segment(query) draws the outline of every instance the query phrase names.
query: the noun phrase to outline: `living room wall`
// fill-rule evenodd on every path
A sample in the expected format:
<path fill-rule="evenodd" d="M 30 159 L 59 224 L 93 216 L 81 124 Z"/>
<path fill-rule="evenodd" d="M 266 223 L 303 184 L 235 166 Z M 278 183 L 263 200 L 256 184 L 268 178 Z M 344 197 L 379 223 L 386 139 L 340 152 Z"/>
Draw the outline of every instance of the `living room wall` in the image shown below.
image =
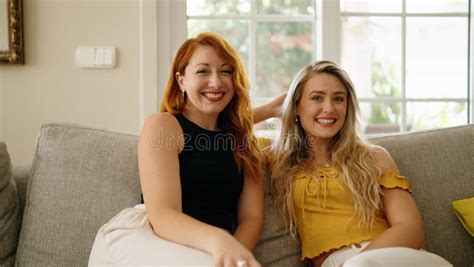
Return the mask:
<path fill-rule="evenodd" d="M 40 125 L 51 122 L 72 122 L 117 131 L 138 134 L 143 116 L 143 89 L 144 63 L 140 61 L 140 53 L 143 49 L 143 41 L 140 37 L 141 17 L 143 12 L 142 5 L 148 1 L 121 0 L 23 0 L 24 32 L 26 65 L 0 65 L 0 140 L 6 142 L 14 165 L 27 165 L 31 164 Z M 75 66 L 75 54 L 76 46 L 115 46 L 117 53 L 117 66 L 112 69 L 82 69 Z M 149 31 L 150 40 L 154 40 L 154 33 Z M 154 61 L 154 54 L 146 57 Z M 153 31 L 154 27 L 149 27 L 144 30 Z M 149 88 L 148 92 L 154 92 L 155 88 Z M 148 72 L 148 76 L 155 75 Z"/>

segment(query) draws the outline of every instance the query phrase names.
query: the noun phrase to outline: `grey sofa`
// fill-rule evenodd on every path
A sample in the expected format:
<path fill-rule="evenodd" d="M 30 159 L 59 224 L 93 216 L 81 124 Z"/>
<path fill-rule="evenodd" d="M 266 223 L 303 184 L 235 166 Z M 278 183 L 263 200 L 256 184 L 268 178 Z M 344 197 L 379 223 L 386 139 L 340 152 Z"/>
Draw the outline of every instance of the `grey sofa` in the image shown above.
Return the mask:
<path fill-rule="evenodd" d="M 137 136 L 69 124 L 49 124 L 41 127 L 32 167 L 14 167 L 12 182 L 0 184 L 0 196 L 7 196 L 5 188 L 10 187 L 9 192 L 17 191 L 18 195 L 8 194 L 11 211 L 8 217 L 12 223 L 5 248 L 13 246 L 13 250 L 6 255 L 0 254 L 0 266 L 12 266 L 14 261 L 17 266 L 83 266 L 87 264 L 89 253 L 98 228 L 122 209 L 140 203 L 140 189 L 137 164 Z M 456 266 L 474 266 L 474 240 L 461 225 L 451 208 L 451 201 L 474 196 L 474 124 L 458 127 L 379 138 L 372 140 L 388 149 L 397 163 L 402 173 L 412 181 L 414 189 L 413 194 L 424 219 L 427 242 L 425 249 L 440 255 Z M 284 230 L 271 204 L 271 197 L 266 198 L 266 217 L 262 239 L 254 253 L 264 266 L 305 266 L 299 259 L 298 245 Z M 7 167 L 0 168 L 0 179 L 6 181 L 10 174 L 7 152 L 2 153 L 0 144 L 0 163 Z M 15 218 L 15 214 L 22 215 L 21 219 Z M 14 203 L 20 203 L 18 208 Z M 20 223 L 21 231 L 18 237 Z"/>

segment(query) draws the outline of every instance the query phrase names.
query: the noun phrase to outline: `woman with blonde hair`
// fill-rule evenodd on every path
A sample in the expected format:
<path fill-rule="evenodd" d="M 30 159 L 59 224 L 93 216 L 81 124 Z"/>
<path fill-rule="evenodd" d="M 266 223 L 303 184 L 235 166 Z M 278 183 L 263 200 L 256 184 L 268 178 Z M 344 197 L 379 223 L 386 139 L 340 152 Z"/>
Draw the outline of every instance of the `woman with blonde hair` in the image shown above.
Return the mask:
<path fill-rule="evenodd" d="M 334 63 L 329 61 L 319 61 L 302 68 L 295 76 L 285 100 L 281 112 L 282 126 L 279 138 L 272 146 L 272 166 L 271 185 L 276 205 L 281 213 L 288 228 L 293 236 L 299 235 L 301 241 L 302 253 L 301 259 L 311 261 L 314 266 L 340 266 L 347 260 L 362 252 L 387 247 L 403 247 L 421 257 L 426 264 L 444 262 L 442 258 L 430 253 L 418 251 L 425 243 L 422 220 L 411 193 L 411 183 L 401 175 L 394 161 L 386 150 L 381 147 L 373 145 L 363 139 L 357 129 L 357 118 L 359 110 L 355 89 L 347 73 Z"/>
<path fill-rule="evenodd" d="M 185 265 L 243 267 L 256 267 L 260 266 L 252 254 L 261 234 L 264 209 L 264 192 L 262 178 L 262 167 L 263 159 L 252 131 L 253 113 L 250 107 L 249 82 L 240 58 L 236 50 L 220 35 L 207 32 L 185 41 L 176 54 L 159 112 L 147 118 L 141 131 L 138 149 L 138 160 L 144 204 L 122 211 L 99 230 L 88 264 L 153 265 Z M 267 116 L 261 112 L 257 116 L 261 121 Z"/>

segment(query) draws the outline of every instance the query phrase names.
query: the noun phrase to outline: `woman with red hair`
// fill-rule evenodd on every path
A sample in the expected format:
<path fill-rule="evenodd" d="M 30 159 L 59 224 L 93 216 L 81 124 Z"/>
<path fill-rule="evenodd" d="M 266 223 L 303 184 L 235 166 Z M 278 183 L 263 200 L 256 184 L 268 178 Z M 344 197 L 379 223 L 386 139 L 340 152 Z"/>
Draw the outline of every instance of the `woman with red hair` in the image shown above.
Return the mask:
<path fill-rule="evenodd" d="M 263 156 L 257 146 L 257 141 L 252 132 L 253 118 L 249 95 L 249 82 L 239 55 L 235 49 L 222 37 L 214 33 L 201 33 L 195 38 L 188 39 L 179 49 L 174 60 L 159 112 L 147 118 L 140 135 L 138 151 L 138 160 L 144 204 L 124 210 L 100 229 L 91 253 L 89 265 L 106 264 L 189 265 L 254 267 L 261 266 L 251 254 L 261 235 L 264 210 L 264 191 L 262 177 Z M 263 113 L 258 116 L 258 120 L 264 119 Z"/>

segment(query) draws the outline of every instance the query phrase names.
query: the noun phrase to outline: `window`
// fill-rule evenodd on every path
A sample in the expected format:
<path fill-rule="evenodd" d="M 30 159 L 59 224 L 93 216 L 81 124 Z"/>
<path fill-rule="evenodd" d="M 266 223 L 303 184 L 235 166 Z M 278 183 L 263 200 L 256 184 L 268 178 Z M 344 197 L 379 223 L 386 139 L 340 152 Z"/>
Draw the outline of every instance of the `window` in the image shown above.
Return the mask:
<path fill-rule="evenodd" d="M 188 37 L 193 36 L 203 31 L 213 31 L 222 34 L 237 48 L 243 58 L 252 82 L 252 96 L 255 103 L 259 104 L 269 100 L 274 96 L 286 91 L 294 73 L 305 63 L 312 61 L 315 57 L 314 32 L 315 20 L 313 0 L 254 0 L 231 1 L 209 0 L 189 0 L 187 4 L 187 15 Z"/>
<path fill-rule="evenodd" d="M 473 121 L 470 117 L 471 102 L 469 80 L 470 73 L 469 64 L 469 0 L 333 0 L 235 0 L 231 1 L 209 0 L 188 0 L 185 5 L 187 22 L 187 36 L 194 36 L 201 31 L 215 31 L 225 36 L 240 52 L 248 71 L 252 86 L 251 95 L 256 106 L 287 90 L 293 76 L 300 67 L 316 59 L 328 59 L 338 62 L 351 76 L 356 87 L 362 111 L 362 123 L 366 134 L 401 132 L 464 124 Z M 268 123 L 259 127 L 267 128 L 274 124 Z"/>
<path fill-rule="evenodd" d="M 468 123 L 469 115 L 469 82 L 468 78 L 469 52 L 468 36 L 469 22 L 469 0 L 391 0 L 383 3 L 372 0 L 367 1 L 353 0 L 340 0 L 341 37 L 341 63 L 351 75 L 357 87 L 367 133 L 409 131 L 458 125 Z"/>

